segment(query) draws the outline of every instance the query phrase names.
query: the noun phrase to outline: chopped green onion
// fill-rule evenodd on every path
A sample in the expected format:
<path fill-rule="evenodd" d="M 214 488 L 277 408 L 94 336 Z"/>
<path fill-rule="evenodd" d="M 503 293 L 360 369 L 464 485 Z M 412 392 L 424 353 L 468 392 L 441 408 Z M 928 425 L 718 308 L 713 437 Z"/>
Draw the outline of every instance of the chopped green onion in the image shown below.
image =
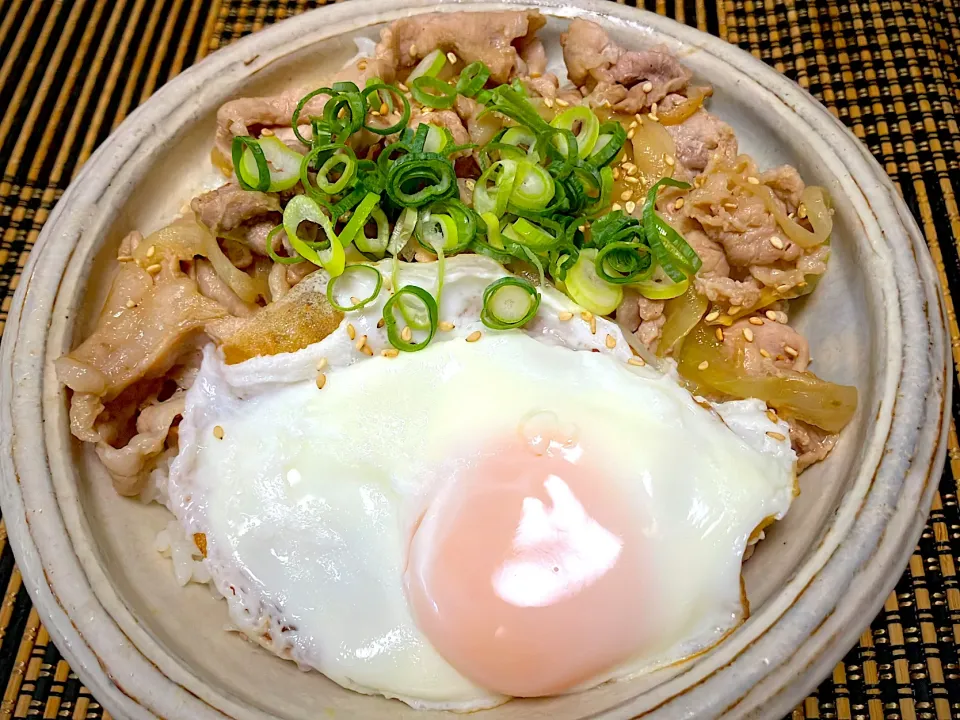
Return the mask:
<path fill-rule="evenodd" d="M 455 247 L 459 244 L 457 225 L 453 218 L 445 214 L 425 212 L 420 216 L 417 224 L 416 235 L 419 243 L 428 250 L 436 254 L 440 251 L 446 250 L 448 246 Z"/>
<path fill-rule="evenodd" d="M 429 128 L 426 139 L 424 142 L 423 151 L 431 153 L 440 153 L 449 142 L 452 141 L 447 130 L 427 123 L 428 128 Z"/>
<path fill-rule="evenodd" d="M 368 193 L 360 203 L 355 208 L 349 221 L 342 231 L 339 237 L 340 243 L 345 247 L 349 246 L 358 234 L 362 234 L 364 227 L 380 200 L 380 196 L 373 193 Z"/>
<path fill-rule="evenodd" d="M 254 141 L 259 146 L 267 165 L 267 172 L 269 179 L 268 192 L 280 192 L 294 187 L 300 179 L 299 169 L 303 156 L 288 147 L 276 136 L 266 136 Z M 236 165 L 238 179 L 253 187 L 259 187 L 262 182 L 262 170 L 252 145 L 242 141 L 244 147 L 239 165 Z"/>
<path fill-rule="evenodd" d="M 608 243 L 601 248 L 596 257 L 595 268 L 598 276 L 609 283 L 618 284 L 626 284 L 646 280 L 656 268 L 649 250 L 645 245 L 634 242 L 617 241 Z"/>
<path fill-rule="evenodd" d="M 536 149 L 537 141 L 537 137 L 532 131 L 525 127 L 518 126 L 506 129 L 499 141 L 507 145 L 515 146 L 526 152 L 526 158 L 532 162 L 538 162 L 540 158 L 539 154 Z"/>
<path fill-rule="evenodd" d="M 316 186 L 319 191 L 329 196 L 338 194 L 350 186 L 356 173 L 357 165 L 357 160 L 353 150 L 349 146 L 342 144 L 328 144 L 315 147 L 304 159 L 300 169 L 300 179 L 306 189 L 311 188 L 308 172 L 311 161 L 324 151 L 335 150 L 333 154 L 326 158 L 316 173 Z M 331 181 L 330 174 L 335 171 L 339 171 L 339 178 Z"/>
<path fill-rule="evenodd" d="M 417 153 L 411 152 L 396 160 L 390 167 L 386 179 L 386 190 L 391 200 L 400 207 L 420 207 L 432 201 L 453 195 L 458 192 L 455 170 L 449 159 L 435 153 Z"/>
<path fill-rule="evenodd" d="M 460 95 L 467 97 L 473 97 L 482 90 L 490 76 L 490 70 L 482 61 L 475 61 L 464 68 L 461 72 L 456 85 L 456 92 Z"/>
<path fill-rule="evenodd" d="M 308 102 L 315 97 L 322 94 L 333 95 L 335 91 L 331 88 L 325 87 L 321 87 L 307 94 L 300 99 L 293 113 L 291 123 L 294 134 L 299 141 L 308 147 L 318 141 L 316 127 L 314 130 L 314 136 L 312 142 L 301 135 L 299 129 L 299 121 L 300 115 L 303 109 Z M 310 116 L 311 125 L 315 125 L 314 121 L 323 120 L 320 118 Z"/>
<path fill-rule="evenodd" d="M 327 286 L 327 298 L 331 305 L 336 309 L 342 312 L 348 312 L 361 309 L 378 297 L 383 281 L 382 275 L 376 267 L 366 264 L 355 264 L 346 267 L 341 275 L 330 279 Z M 338 301 L 336 296 L 337 292 L 335 288 L 340 285 L 355 279 L 357 275 L 373 273 L 374 281 L 374 288 L 370 294 L 352 305 L 343 305 Z M 355 298 L 355 293 L 351 292 L 347 298 Z"/>
<path fill-rule="evenodd" d="M 616 159 L 626 142 L 627 134 L 620 122 L 610 121 L 600 125 L 598 138 L 591 153 L 587 158 L 587 162 L 596 167 L 608 166 Z"/>
<path fill-rule="evenodd" d="M 301 256 L 314 264 L 325 268 L 333 278 L 342 273 L 345 265 L 345 254 L 343 246 L 338 238 L 330 221 L 316 201 L 305 195 L 296 195 L 288 202 L 283 213 L 283 225 L 292 247 Z M 319 224 L 327 239 L 322 242 L 308 242 L 298 235 L 300 224 L 307 221 Z"/>
<path fill-rule="evenodd" d="M 481 175 L 477 181 L 474 190 L 473 201 L 474 209 L 481 214 L 489 212 L 501 217 L 506 211 L 509 201 L 514 191 L 517 174 L 517 160 L 502 159 L 489 166 Z"/>
<path fill-rule="evenodd" d="M 282 223 L 271 229 L 266 238 L 265 244 L 269 256 L 274 262 L 282 264 L 294 264 L 302 262 L 303 258 L 297 255 L 289 257 L 282 256 L 277 253 L 274 247 L 274 240 L 278 233 L 284 230 Z"/>
<path fill-rule="evenodd" d="M 580 127 L 576 137 L 579 158 L 587 158 L 593 150 L 599 137 L 600 121 L 594 112 L 586 106 L 575 106 L 567 109 L 555 117 L 551 124 L 555 128 L 572 131 L 578 122 Z M 564 136 L 560 136 L 556 140 L 565 142 Z M 565 146 L 562 151 L 566 153 Z"/>
<path fill-rule="evenodd" d="M 597 274 L 595 262 L 598 251 L 592 248 L 580 250 L 580 255 L 576 262 L 567 272 L 564 281 L 567 293 L 572 299 L 587 310 L 599 315 L 607 315 L 611 313 L 619 306 L 623 299 L 623 292 L 620 286 L 612 284 L 604 280 Z"/>
<path fill-rule="evenodd" d="M 418 218 L 418 211 L 413 208 L 405 208 L 396 222 L 387 247 L 387 252 L 391 255 L 396 256 L 406 245 L 413 233 L 417 224 Z"/>
<path fill-rule="evenodd" d="M 377 230 L 376 236 L 372 238 L 366 235 L 366 224 L 358 230 L 354 238 L 354 243 L 358 250 L 370 257 L 377 259 L 384 257 L 390 238 L 390 231 L 389 222 L 385 214 L 380 208 L 376 206 L 370 214 L 369 218 L 375 222 Z"/>
<path fill-rule="evenodd" d="M 560 243 L 561 238 L 549 233 L 540 226 L 522 217 L 517 219 L 514 223 L 503 230 L 503 236 L 527 247 L 537 252 L 541 252 L 552 249 Z"/>
<path fill-rule="evenodd" d="M 430 293 L 416 285 L 407 285 L 398 289 L 386 302 L 383 309 L 383 316 L 388 339 L 392 346 L 403 352 L 414 352 L 425 348 L 435 336 L 438 325 L 439 310 L 436 301 Z M 404 296 L 412 296 L 422 304 L 427 318 L 427 336 L 418 342 L 402 340 L 401 333 L 397 328 L 397 321 L 394 311 L 394 307 L 399 304 L 403 310 L 405 300 Z"/>
<path fill-rule="evenodd" d="M 354 83 L 336 83 L 333 88 L 334 93 L 324 106 L 323 122 L 338 142 L 345 142 L 347 138 L 362 127 L 365 121 L 367 111 L 366 100 Z"/>
<path fill-rule="evenodd" d="M 481 214 L 481 218 L 484 222 L 486 226 L 486 231 L 487 243 L 496 249 L 503 250 L 504 246 L 501 237 L 499 218 L 493 212 L 486 212 Z"/>
<path fill-rule="evenodd" d="M 269 190 L 271 179 L 270 172 L 264 152 L 257 140 L 246 136 L 235 136 L 232 142 L 232 160 L 240 186 L 245 190 L 265 192 Z M 256 166 L 257 178 L 255 182 L 248 182 L 243 171 L 243 154 L 245 149 L 249 150 Z"/>
<path fill-rule="evenodd" d="M 442 50 L 436 49 L 425 56 L 409 75 L 407 79 L 408 86 L 420 77 L 434 77 L 438 75 L 445 65 L 447 60 L 445 54 Z"/>
<path fill-rule="evenodd" d="M 660 218 L 655 209 L 655 203 L 658 190 L 664 185 L 685 189 L 691 187 L 687 183 L 666 177 L 661 179 L 649 189 L 642 213 L 644 230 L 654 257 L 668 277 L 675 283 L 680 283 L 689 276 L 696 274 L 702 265 L 701 259 L 689 244 L 676 231 Z"/>
<path fill-rule="evenodd" d="M 361 94 L 364 103 L 369 105 L 369 95 L 376 93 L 381 102 L 387 104 L 389 111 L 393 110 L 391 97 L 396 97 L 400 102 L 403 108 L 399 120 L 394 124 L 387 127 L 379 127 L 369 124 L 365 119 L 362 127 L 376 134 L 386 136 L 400 131 L 406 127 L 410 119 L 411 111 L 409 102 L 404 94 L 394 85 L 383 83 L 368 84 Z"/>
<path fill-rule="evenodd" d="M 456 89 L 449 84 L 434 77 L 422 76 L 415 79 L 410 86 L 413 98 L 422 105 L 428 107 L 436 109 L 448 109 L 452 107 L 456 99 Z"/>
<path fill-rule="evenodd" d="M 535 316 L 541 301 L 540 293 L 530 282 L 516 277 L 504 277 L 490 284 L 483 293 L 483 307 L 480 320 L 488 327 L 496 330 L 504 330 L 522 327 Z"/>
<path fill-rule="evenodd" d="M 509 199 L 509 206 L 511 210 L 530 211 L 536 211 L 545 209 L 555 195 L 555 185 L 554 180 L 550 173 L 540 166 L 524 160 L 518 163 L 516 181 Z"/>

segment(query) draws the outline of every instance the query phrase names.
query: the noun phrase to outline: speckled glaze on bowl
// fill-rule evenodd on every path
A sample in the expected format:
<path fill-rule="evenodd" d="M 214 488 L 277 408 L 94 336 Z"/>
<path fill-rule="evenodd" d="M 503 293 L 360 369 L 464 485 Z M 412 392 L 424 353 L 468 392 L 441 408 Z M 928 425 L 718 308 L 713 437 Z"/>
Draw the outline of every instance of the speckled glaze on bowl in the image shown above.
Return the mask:
<path fill-rule="evenodd" d="M 7 322 L 0 362 L 0 488 L 4 518 L 25 584 L 58 647 L 101 702 L 117 718 L 302 720 L 319 717 L 410 718 L 424 716 L 398 703 L 351 693 L 224 632 L 225 606 L 199 587 L 179 589 L 166 562 L 151 549 L 154 535 L 170 518 L 163 509 L 116 496 L 95 456 L 69 436 L 66 395 L 53 374 L 52 361 L 90 330 L 105 292 L 117 244 L 126 231 L 157 229 L 199 190 L 218 184 L 209 160 L 216 107 L 234 95 L 265 93 L 290 86 L 316 86 L 355 52 L 354 37 L 376 37 L 379 23 L 438 7 L 427 0 L 368 0 L 323 8 L 281 23 L 216 53 L 160 90 L 104 143 L 57 205 L 31 255 Z M 830 670 L 877 611 L 902 570 L 922 528 L 943 465 L 947 429 L 943 413 L 950 395 L 944 309 L 932 262 L 919 230 L 883 172 L 851 134 L 808 95 L 757 60 L 724 42 L 657 16 L 607 2 L 549 0 L 535 4 L 552 20 L 541 34 L 555 58 L 565 17 L 582 16 L 601 23 L 626 47 L 666 46 L 717 90 L 710 107 L 736 128 L 742 147 L 766 167 L 788 161 L 809 181 L 828 187 L 836 207 L 832 267 L 796 317 L 810 339 L 819 374 L 860 388 L 861 407 L 831 458 L 802 476 L 803 494 L 746 565 L 744 575 L 754 615 L 720 646 L 693 661 L 629 682 L 610 684 L 573 696 L 510 702 L 477 718 L 780 717 Z M 442 4 L 442 11 L 477 12 L 514 4 L 492 3 Z"/>

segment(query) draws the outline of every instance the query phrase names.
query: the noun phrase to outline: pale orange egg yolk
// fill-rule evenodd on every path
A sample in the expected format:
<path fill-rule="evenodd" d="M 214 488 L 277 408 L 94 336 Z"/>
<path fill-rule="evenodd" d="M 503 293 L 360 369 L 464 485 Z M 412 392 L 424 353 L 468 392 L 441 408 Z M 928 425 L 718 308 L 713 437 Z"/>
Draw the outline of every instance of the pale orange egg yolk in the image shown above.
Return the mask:
<path fill-rule="evenodd" d="M 428 538 L 421 524 L 411 544 L 406 580 L 407 592 L 420 628 L 442 656 L 463 675 L 485 689 L 520 697 L 556 694 L 592 678 L 635 654 L 649 635 L 649 621 L 645 621 L 645 565 L 642 536 L 635 510 L 579 448 L 536 454 L 522 441 L 507 441 L 457 478 L 453 487 L 428 510 L 437 520 Z"/>

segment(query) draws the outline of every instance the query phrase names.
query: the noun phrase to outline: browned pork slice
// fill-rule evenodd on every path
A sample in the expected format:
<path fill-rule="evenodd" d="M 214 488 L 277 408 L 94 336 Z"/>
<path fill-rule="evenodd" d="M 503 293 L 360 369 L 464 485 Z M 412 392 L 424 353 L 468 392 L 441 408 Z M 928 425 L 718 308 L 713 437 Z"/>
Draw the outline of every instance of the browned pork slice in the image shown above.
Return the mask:
<path fill-rule="evenodd" d="M 801 372 L 805 371 L 810 361 L 809 346 L 805 338 L 788 325 L 758 315 L 751 323 L 747 318 L 736 321 L 729 327 L 722 330 L 724 346 L 731 356 L 735 353 L 742 353 L 743 367 L 748 374 L 760 376 L 768 375 L 777 368 Z"/>
<path fill-rule="evenodd" d="M 377 58 L 399 69 L 412 68 L 417 62 L 435 49 L 453 53 L 464 63 L 482 61 L 490 68 L 492 81 L 500 83 L 507 82 L 522 61 L 517 48 L 525 46 L 545 23 L 543 16 L 534 10 L 481 13 L 474 16 L 457 13 L 434 13 L 399 19 L 383 30 L 376 51 Z"/>
<path fill-rule="evenodd" d="M 221 106 L 217 112 L 216 147 L 222 156 L 222 161 L 228 167 L 232 167 L 231 152 L 233 138 L 239 136 L 260 135 L 252 131 L 259 128 L 289 127 L 298 102 L 310 90 L 301 88 L 295 88 L 273 96 L 239 98 L 228 102 Z M 317 96 L 309 101 L 302 110 L 302 114 L 305 118 L 311 115 L 321 115 L 327 96 Z"/>
<path fill-rule="evenodd" d="M 458 95 L 456 99 L 455 110 L 465 126 L 469 137 L 469 142 L 482 146 L 489 142 L 503 126 L 502 118 L 496 113 L 490 113 L 480 116 L 485 107 L 473 99 Z"/>
<path fill-rule="evenodd" d="M 733 130 L 729 125 L 705 110 L 701 109 L 680 124 L 665 126 L 668 133 L 673 137 L 676 147 L 676 158 L 679 164 L 691 174 L 701 173 L 707 166 L 709 161 L 716 156 L 731 163 L 736 157 L 738 152 L 738 143 Z M 668 107 L 675 98 L 684 99 L 680 96 L 672 95 L 667 98 Z"/>
<path fill-rule="evenodd" d="M 672 93 L 679 93 L 685 89 L 693 74 L 665 50 L 626 50 L 614 43 L 600 26 L 587 20 L 573 19 L 566 33 L 561 34 L 561 43 L 569 78 L 576 85 L 591 91 L 587 99 L 591 105 L 612 107 L 618 111 L 630 114 L 638 113 L 658 103 Z"/>
<path fill-rule="evenodd" d="M 215 234 L 234 230 L 246 221 L 263 216 L 271 212 L 276 213 L 281 211 L 280 203 L 277 195 L 244 190 L 236 182 L 230 182 L 214 190 L 205 193 L 193 199 L 191 205 L 199 220 Z"/>
<path fill-rule="evenodd" d="M 665 320 L 664 311 L 665 302 L 660 300 L 651 300 L 628 288 L 624 293 L 624 299 L 614 313 L 617 321 L 626 331 L 634 333 L 637 339 L 652 350 L 656 350 L 656 344 L 660 337 Z"/>
<path fill-rule="evenodd" d="M 789 417 L 787 421 L 790 426 L 790 435 L 791 443 L 798 456 L 797 463 L 797 473 L 801 472 L 809 466 L 826 458 L 836 444 L 838 438 L 838 434 L 830 434 L 823 430 L 814 426 Z"/>

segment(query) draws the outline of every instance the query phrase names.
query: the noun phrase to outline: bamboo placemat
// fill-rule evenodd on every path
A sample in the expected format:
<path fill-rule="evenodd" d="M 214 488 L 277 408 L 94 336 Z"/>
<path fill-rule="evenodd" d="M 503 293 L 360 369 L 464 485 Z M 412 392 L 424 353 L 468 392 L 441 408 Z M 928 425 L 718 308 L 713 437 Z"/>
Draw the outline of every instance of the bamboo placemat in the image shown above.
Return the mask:
<path fill-rule="evenodd" d="M 174 75 L 211 52 L 263 26 L 322 4 L 300 0 L 76 0 L 72 2 L 0 0 L 0 282 L 0 330 L 5 320 L 20 271 L 53 205 L 88 157 L 128 113 Z M 810 91 L 864 141 L 898 186 L 925 233 L 945 287 L 960 289 L 960 215 L 955 188 L 960 187 L 960 86 L 957 63 L 960 52 L 960 0 L 840 2 L 828 0 L 644 0 L 647 8 L 737 43 Z M 960 716 L 960 588 L 955 568 L 960 550 L 960 512 L 957 505 L 960 447 L 951 421 L 948 463 L 925 531 L 908 568 L 871 627 L 811 697 L 793 712 L 793 718 L 942 719 Z M 38 717 L 80 720 L 109 717 L 59 655 L 30 603 L 0 522 L 0 586 L 6 589 L 0 609 L 0 682 L 5 682 L 0 719 Z M 949 293 L 947 300 L 955 362 L 960 362 L 960 334 Z M 960 417 L 960 393 L 955 393 L 954 419 Z"/>

